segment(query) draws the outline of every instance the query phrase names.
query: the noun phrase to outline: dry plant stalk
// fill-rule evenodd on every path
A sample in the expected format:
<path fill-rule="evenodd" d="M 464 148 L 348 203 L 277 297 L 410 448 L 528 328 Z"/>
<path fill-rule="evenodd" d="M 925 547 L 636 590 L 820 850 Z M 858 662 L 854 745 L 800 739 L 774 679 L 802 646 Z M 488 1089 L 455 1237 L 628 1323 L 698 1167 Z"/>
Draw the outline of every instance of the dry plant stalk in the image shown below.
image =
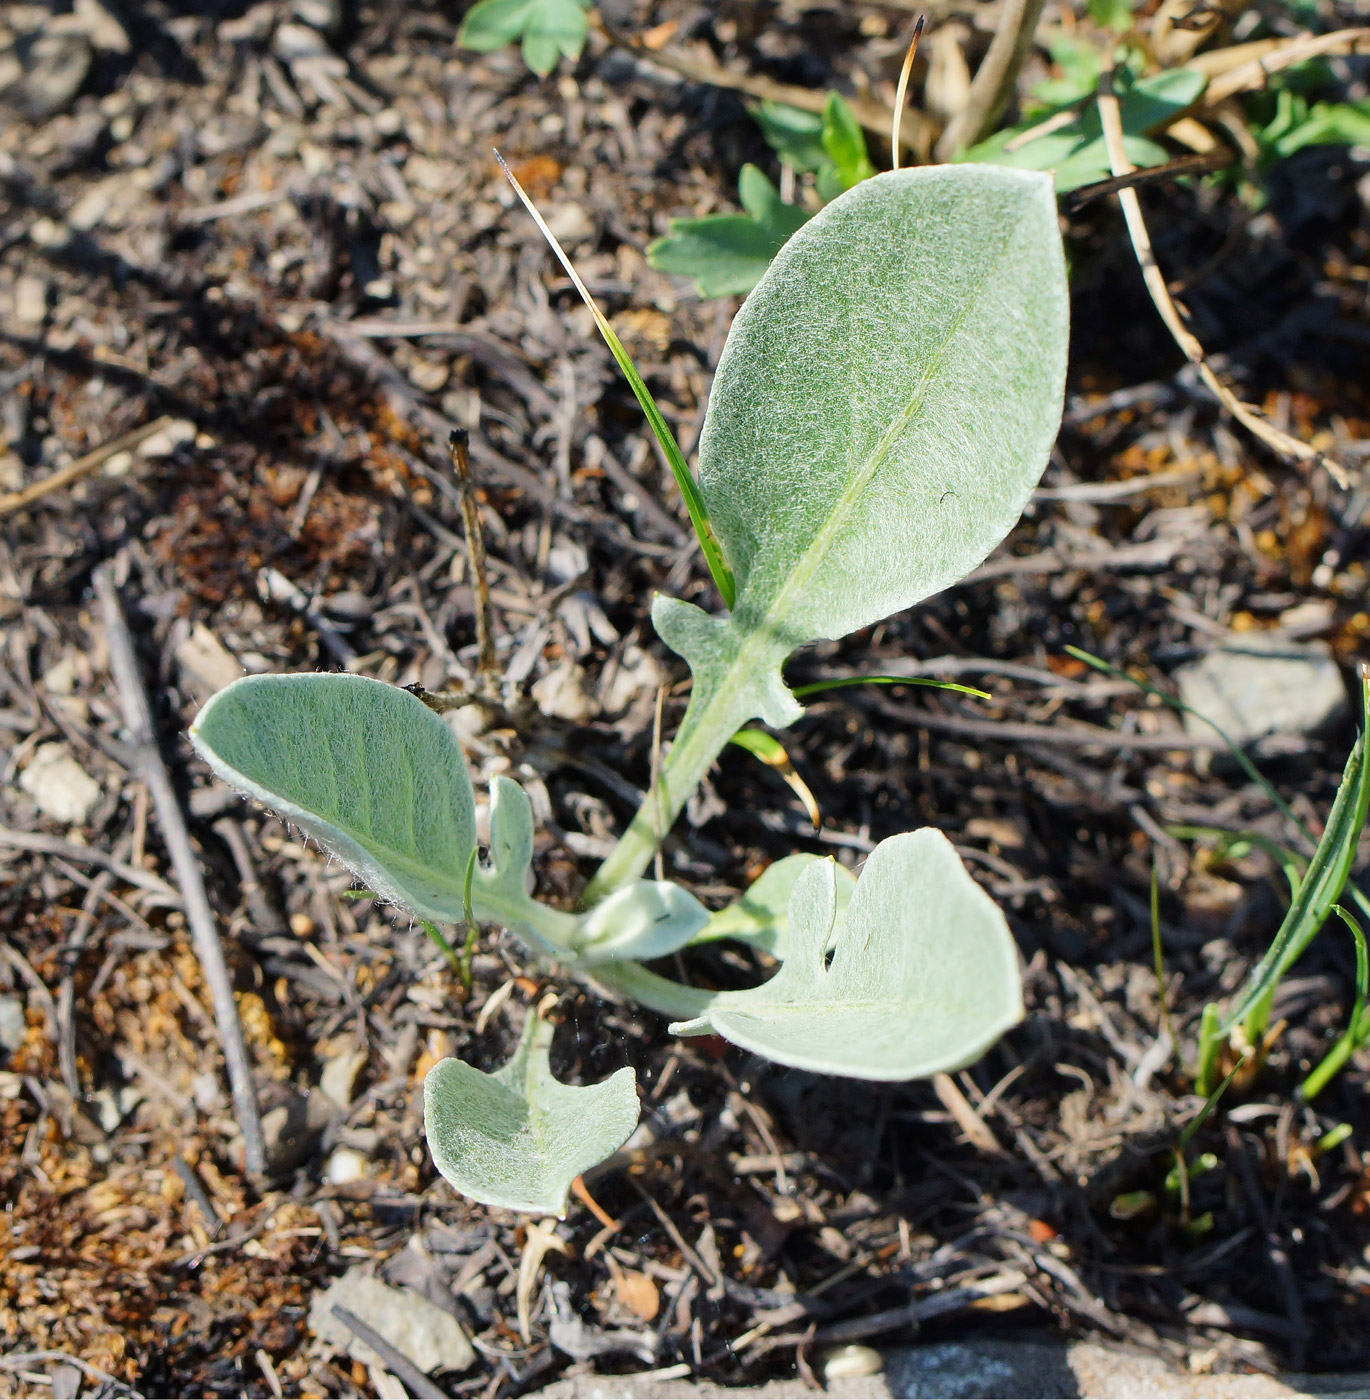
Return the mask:
<path fill-rule="evenodd" d="M 452 430 L 449 439 L 449 448 L 457 485 L 471 571 L 478 650 L 477 674 L 482 687 L 488 692 L 493 687 L 497 671 L 497 663 L 493 640 L 493 619 L 482 527 L 470 469 L 468 445 L 470 436 L 464 429 Z"/>
<path fill-rule="evenodd" d="M 1244 427 L 1279 455 L 1321 464 L 1344 490 L 1350 488 L 1350 478 L 1345 468 L 1332 458 L 1272 425 L 1256 407 L 1242 402 L 1219 378 L 1210 366 L 1201 343 L 1185 325 L 1157 263 L 1135 188 L 1125 187 L 1117 192 L 1131 239 L 1150 297 L 1173 339 L 1217 399 Z M 1113 90 L 1111 69 L 1101 75 L 1097 101 L 1110 167 L 1115 178 L 1131 175 L 1136 169 L 1125 153 L 1119 103 Z"/>
<path fill-rule="evenodd" d="M 1333 54 L 1361 54 L 1370 52 L 1370 27 L 1359 27 L 1318 35 L 1305 34 L 1275 47 L 1226 72 L 1214 77 L 1203 97 L 1203 107 L 1210 108 L 1241 92 L 1259 90 L 1275 72 L 1319 56 Z"/>
<path fill-rule="evenodd" d="M 1010 100 L 1018 77 L 1031 49 L 1045 0 L 1006 0 L 993 40 L 975 75 L 965 106 L 950 122 L 937 142 L 936 153 L 939 160 L 948 161 L 959 151 L 974 144 L 990 132 Z"/>
<path fill-rule="evenodd" d="M 25 508 L 45 496 L 69 485 L 92 473 L 118 453 L 132 450 L 174 421 L 168 416 L 163 416 L 93 450 L 44 478 L 20 490 L 0 496 L 0 518 Z"/>

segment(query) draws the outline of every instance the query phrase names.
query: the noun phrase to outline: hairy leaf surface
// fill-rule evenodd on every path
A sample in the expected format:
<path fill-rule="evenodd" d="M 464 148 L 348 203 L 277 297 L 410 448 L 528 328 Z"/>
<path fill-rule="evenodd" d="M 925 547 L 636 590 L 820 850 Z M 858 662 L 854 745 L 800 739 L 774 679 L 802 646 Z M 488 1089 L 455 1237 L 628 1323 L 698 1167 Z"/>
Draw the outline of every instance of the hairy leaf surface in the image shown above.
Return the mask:
<path fill-rule="evenodd" d="M 215 695 L 201 711 L 190 731 L 191 742 L 219 776 L 292 822 L 352 870 L 377 895 L 423 917 L 440 922 L 461 923 L 466 865 L 475 841 L 474 800 L 464 758 L 456 738 L 441 718 L 408 692 L 384 683 L 348 673 L 243 677 Z"/>
<path fill-rule="evenodd" d="M 750 943 L 782 961 L 789 956 L 789 903 L 795 884 L 808 867 L 823 858 L 807 853 L 797 853 L 773 862 L 738 900 L 715 913 L 694 939 L 695 943 L 728 939 Z M 837 898 L 835 930 L 841 926 L 855 885 L 855 877 L 842 866 L 833 866 Z"/>
<path fill-rule="evenodd" d="M 1017 520 L 1044 467 L 1060 421 L 1068 316 L 1064 264 L 1050 180 L 1038 175 L 994 167 L 942 166 L 889 173 L 861 182 L 815 216 L 786 244 L 735 319 L 715 377 L 700 447 L 700 484 L 739 587 L 735 612 L 741 625 L 774 632 L 792 647 L 819 638 L 837 638 L 941 590 L 976 566 Z"/>
<path fill-rule="evenodd" d="M 553 1077 L 548 1059 L 554 1028 L 530 1010 L 519 1046 L 507 1065 L 489 1075 L 457 1059 L 442 1059 L 429 1072 L 424 1081 L 425 1132 L 437 1169 L 458 1191 L 486 1205 L 564 1217 L 571 1182 L 622 1146 L 638 1123 L 639 1107 L 633 1068 L 624 1066 L 599 1085 L 579 1087 L 565 1085 Z"/>
<path fill-rule="evenodd" d="M 717 994 L 696 1019 L 670 1027 L 678 1035 L 718 1033 L 734 1043 L 778 1062 L 814 1071 L 877 1080 L 904 1080 L 960 1067 L 975 1059 L 1023 1015 L 1017 951 L 1001 911 L 966 871 L 950 842 L 937 830 L 925 829 L 883 840 L 866 861 L 829 958 L 829 937 L 837 917 L 837 886 L 833 861 L 812 862 L 795 883 L 789 906 L 789 955 L 773 979 L 752 991 Z"/>

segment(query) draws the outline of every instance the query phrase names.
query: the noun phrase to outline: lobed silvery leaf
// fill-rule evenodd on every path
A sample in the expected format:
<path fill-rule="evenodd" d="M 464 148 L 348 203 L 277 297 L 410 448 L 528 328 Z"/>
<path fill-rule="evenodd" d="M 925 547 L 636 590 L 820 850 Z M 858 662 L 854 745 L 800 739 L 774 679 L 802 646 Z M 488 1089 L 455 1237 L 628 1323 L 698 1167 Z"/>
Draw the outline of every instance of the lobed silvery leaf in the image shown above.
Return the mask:
<path fill-rule="evenodd" d="M 789 955 L 773 979 L 752 991 L 717 993 L 694 1019 L 670 1026 L 673 1033 L 687 1035 L 714 1033 L 777 1062 L 809 1070 L 875 1080 L 905 1080 L 959 1068 L 973 1061 L 1023 1015 L 1017 950 L 1001 911 L 969 875 L 948 839 L 932 828 L 883 840 L 867 858 L 831 954 L 828 943 L 837 918 L 837 881 L 832 860 L 811 863 L 795 882 L 789 908 Z"/>
<path fill-rule="evenodd" d="M 473 794 L 461 746 L 443 720 L 413 695 L 397 687 L 350 673 L 244 677 L 217 693 L 200 712 L 189 732 L 193 745 L 218 776 L 299 827 L 383 899 L 420 918 L 457 925 L 465 920 L 465 873 L 476 838 Z M 532 851 L 532 819 L 527 797 L 509 780 L 497 779 L 491 791 L 491 862 L 477 866 L 471 895 L 475 914 L 515 929 L 542 951 L 559 951 L 577 928 L 576 918 L 534 903 L 525 890 Z"/>
<path fill-rule="evenodd" d="M 808 853 L 797 853 L 773 862 L 738 900 L 713 914 L 693 943 L 731 939 L 748 943 L 783 961 L 789 954 L 789 904 L 795 884 L 806 869 L 824 858 Z M 836 864 L 833 871 L 836 884 L 837 907 L 834 930 L 840 929 L 856 882 L 850 871 Z"/>
<path fill-rule="evenodd" d="M 189 730 L 194 747 L 218 776 L 296 825 L 384 899 L 422 917 L 440 922 L 461 923 L 466 864 L 476 839 L 473 795 L 462 750 L 447 724 L 417 698 L 396 687 L 349 673 L 242 677 L 210 698 Z"/>
<path fill-rule="evenodd" d="M 554 1028 L 530 1009 L 518 1048 L 507 1065 L 489 1075 L 457 1059 L 443 1059 L 428 1072 L 424 1084 L 425 1132 L 434 1162 L 442 1176 L 461 1193 L 487 1205 L 564 1217 L 571 1182 L 622 1146 L 636 1126 L 640 1112 L 633 1069 L 625 1066 L 599 1085 L 579 1087 L 562 1084 L 552 1075 L 549 1057 Z"/>

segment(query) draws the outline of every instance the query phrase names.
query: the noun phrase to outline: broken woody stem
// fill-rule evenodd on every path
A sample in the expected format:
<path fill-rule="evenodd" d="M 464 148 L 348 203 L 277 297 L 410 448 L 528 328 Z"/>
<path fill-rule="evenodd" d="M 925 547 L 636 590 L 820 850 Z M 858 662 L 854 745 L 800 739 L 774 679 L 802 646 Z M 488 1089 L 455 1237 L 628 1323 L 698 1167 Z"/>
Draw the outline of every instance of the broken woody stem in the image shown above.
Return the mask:
<path fill-rule="evenodd" d="M 209 990 L 237 1116 L 244 1142 L 244 1164 L 248 1175 L 257 1176 L 265 1170 L 265 1140 L 231 981 L 201 871 L 179 803 L 156 742 L 149 702 L 141 681 L 133 645 L 109 565 L 96 569 L 94 581 L 105 628 L 111 675 L 115 683 L 139 778 L 147 785 L 170 858 L 201 971 Z"/>
<path fill-rule="evenodd" d="M 460 499 L 468 556 L 472 574 L 472 587 L 478 648 L 477 673 L 488 689 L 496 675 L 497 664 L 493 640 L 493 620 L 482 529 L 469 460 L 469 435 L 465 429 L 454 429 L 449 436 L 449 448 Z"/>

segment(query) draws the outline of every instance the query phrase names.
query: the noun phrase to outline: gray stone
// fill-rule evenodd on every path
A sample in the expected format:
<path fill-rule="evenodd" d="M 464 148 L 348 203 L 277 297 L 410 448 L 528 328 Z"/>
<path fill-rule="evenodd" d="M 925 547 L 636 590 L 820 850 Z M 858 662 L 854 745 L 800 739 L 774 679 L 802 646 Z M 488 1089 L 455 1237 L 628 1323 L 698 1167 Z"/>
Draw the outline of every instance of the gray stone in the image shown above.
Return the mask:
<path fill-rule="evenodd" d="M 1081 1397 L 1085 1400 L 1129 1400 L 1133 1397 L 1190 1397 L 1194 1400 L 1274 1400 L 1278 1397 L 1337 1397 L 1370 1396 L 1370 1375 L 1315 1375 L 1199 1374 L 1176 1370 L 1154 1356 L 1086 1343 L 1069 1343 L 1049 1335 L 1031 1340 L 976 1339 L 892 1349 L 886 1353 L 884 1375 L 831 1381 L 824 1394 L 849 1400 L 917 1400 L 929 1396 L 954 1400 L 996 1400 L 996 1396 L 1041 1400 L 1051 1397 Z M 559 1400 L 701 1400 L 734 1396 L 739 1400 L 812 1400 L 814 1393 L 802 1380 L 776 1381 L 746 1390 L 645 1373 L 621 1376 L 575 1376 L 559 1381 L 537 1394 Z"/>
<path fill-rule="evenodd" d="M 24 1003 L 21 998 L 12 995 L 0 997 L 0 1050 L 11 1053 L 20 1048 L 27 1040 L 27 1023 Z"/>
<path fill-rule="evenodd" d="M 19 785 L 44 814 L 60 822 L 77 825 L 83 824 L 101 795 L 100 784 L 87 774 L 60 742 L 42 744 L 36 749 L 19 779 Z"/>
<path fill-rule="evenodd" d="M 1203 657 L 1179 668 L 1174 677 L 1182 700 L 1201 716 L 1219 726 L 1236 745 L 1245 746 L 1270 736 L 1305 736 L 1314 734 L 1344 714 L 1347 703 L 1346 687 L 1330 648 L 1325 643 L 1296 641 L 1275 633 L 1236 634 Z M 1212 739 L 1211 727 L 1188 713 L 1183 719 L 1187 732 Z"/>
<path fill-rule="evenodd" d="M 0 104 L 9 106 L 33 123 L 42 123 L 69 106 L 84 82 L 92 61 L 92 45 L 81 21 L 77 15 L 47 16 L 40 29 L 19 35 L 13 51 L 6 56 L 8 62 L 0 66 Z"/>
<path fill-rule="evenodd" d="M 332 1314 L 335 1305 L 340 1306 L 370 1326 L 422 1371 L 430 1374 L 469 1369 L 476 1355 L 458 1320 L 415 1292 L 391 1286 L 356 1266 L 334 1282 L 326 1291 L 315 1295 L 309 1314 L 309 1327 L 325 1350 L 345 1353 L 366 1366 L 384 1364 L 370 1347 L 358 1340 L 344 1323 Z"/>

